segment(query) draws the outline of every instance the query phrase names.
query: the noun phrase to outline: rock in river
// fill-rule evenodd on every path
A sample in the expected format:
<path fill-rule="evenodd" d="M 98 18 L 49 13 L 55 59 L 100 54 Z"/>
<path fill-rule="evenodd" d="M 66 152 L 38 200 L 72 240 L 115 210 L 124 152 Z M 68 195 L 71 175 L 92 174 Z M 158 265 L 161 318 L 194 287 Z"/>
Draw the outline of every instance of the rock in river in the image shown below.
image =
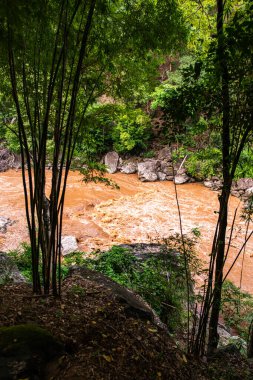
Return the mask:
<path fill-rule="evenodd" d="M 13 221 L 12 221 L 8 218 L 0 216 L 0 232 L 5 233 L 7 231 L 7 227 L 13 224 Z"/>
<path fill-rule="evenodd" d="M 137 169 L 137 164 L 133 162 L 129 162 L 127 163 L 122 165 L 121 169 L 120 170 L 122 173 L 127 174 L 132 174 L 136 173 Z"/>
<path fill-rule="evenodd" d="M 178 184 L 183 184 L 189 182 L 190 178 L 186 173 L 186 170 L 183 168 L 182 168 L 178 170 L 176 175 L 174 179 L 175 184 L 180 185 Z"/>
<path fill-rule="evenodd" d="M 104 158 L 104 162 L 108 169 L 106 170 L 111 174 L 117 172 L 117 170 L 119 159 L 119 154 L 113 151 L 107 153 Z"/>
<path fill-rule="evenodd" d="M 67 255 L 78 250 L 78 247 L 76 238 L 73 236 L 63 236 L 61 240 L 62 250 L 62 256 Z"/>
<path fill-rule="evenodd" d="M 160 162 L 159 160 L 155 160 L 151 159 L 144 162 L 139 163 L 138 166 L 138 175 L 139 179 L 143 182 L 152 182 L 158 180 L 158 176 L 157 173 L 159 170 L 160 166 Z"/>

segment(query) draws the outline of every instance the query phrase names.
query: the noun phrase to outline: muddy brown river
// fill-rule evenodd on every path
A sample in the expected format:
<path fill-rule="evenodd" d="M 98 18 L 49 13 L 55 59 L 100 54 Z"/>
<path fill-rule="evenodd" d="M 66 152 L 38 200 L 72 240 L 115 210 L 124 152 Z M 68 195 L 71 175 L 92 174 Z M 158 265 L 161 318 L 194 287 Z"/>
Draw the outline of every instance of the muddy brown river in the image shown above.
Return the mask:
<path fill-rule="evenodd" d="M 73 235 L 77 238 L 80 250 L 89 252 L 95 249 L 104 249 L 116 244 L 157 241 L 179 231 L 179 221 L 175 196 L 174 186 L 172 182 L 143 183 L 138 180 L 136 175 L 127 175 L 118 173 L 110 176 L 120 186 L 120 190 L 113 189 L 100 184 L 85 184 L 82 180 L 82 176 L 76 172 L 70 172 L 66 196 L 63 235 Z M 218 202 L 217 193 L 205 188 L 201 183 L 181 185 L 177 187 L 182 216 L 183 228 L 183 233 L 190 233 L 193 228 L 199 228 L 201 235 L 196 247 L 199 257 L 205 262 L 207 262 L 217 218 Z M 22 241 L 28 241 L 28 236 L 25 219 L 24 202 L 20 170 L 0 173 L 0 216 L 7 217 L 14 221 L 13 225 L 9 226 L 6 233 L 0 233 L 0 251 L 17 248 Z M 253 293 L 253 237 L 248 243 L 246 250 L 242 284 L 243 289 Z M 232 263 L 235 256 L 244 241 L 245 227 L 245 222 L 241 220 L 239 210 L 231 248 L 226 268 Z M 238 285 L 240 280 L 241 266 L 241 257 L 239 259 L 228 277 Z M 238 205 L 240 211 L 241 205 L 237 198 L 231 197 L 229 210 L 229 226 L 233 218 L 234 211 Z"/>

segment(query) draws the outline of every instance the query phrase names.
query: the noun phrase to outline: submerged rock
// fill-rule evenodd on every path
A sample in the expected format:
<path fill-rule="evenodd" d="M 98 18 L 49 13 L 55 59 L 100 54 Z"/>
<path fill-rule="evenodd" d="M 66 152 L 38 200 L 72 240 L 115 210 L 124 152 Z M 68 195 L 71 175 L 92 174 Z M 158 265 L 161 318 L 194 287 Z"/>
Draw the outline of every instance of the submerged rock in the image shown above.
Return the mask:
<path fill-rule="evenodd" d="M 7 231 L 7 227 L 13 224 L 14 222 L 12 221 L 8 218 L 0 216 L 0 232 L 5 233 Z"/>

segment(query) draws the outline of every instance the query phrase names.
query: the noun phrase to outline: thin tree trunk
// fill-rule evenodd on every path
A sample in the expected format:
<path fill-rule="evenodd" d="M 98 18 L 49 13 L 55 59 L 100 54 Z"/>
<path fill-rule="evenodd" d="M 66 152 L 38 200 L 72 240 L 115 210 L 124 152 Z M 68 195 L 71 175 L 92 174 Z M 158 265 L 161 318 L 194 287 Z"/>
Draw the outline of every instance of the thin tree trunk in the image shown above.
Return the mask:
<path fill-rule="evenodd" d="M 219 220 L 219 226 L 216 249 L 215 276 L 214 282 L 213 301 L 209 324 L 208 354 L 211 354 L 217 347 L 219 339 L 218 332 L 218 324 L 221 301 L 221 297 L 223 278 L 223 272 L 226 241 L 226 236 L 228 213 L 228 202 L 232 183 L 231 172 L 230 143 L 230 109 L 229 86 L 229 79 L 224 32 L 224 4 L 223 0 L 217 0 L 217 35 L 218 39 L 217 56 L 222 84 L 222 109 L 223 113 L 222 128 L 222 145 L 223 167 L 223 186 L 222 193 L 220 197 Z"/>

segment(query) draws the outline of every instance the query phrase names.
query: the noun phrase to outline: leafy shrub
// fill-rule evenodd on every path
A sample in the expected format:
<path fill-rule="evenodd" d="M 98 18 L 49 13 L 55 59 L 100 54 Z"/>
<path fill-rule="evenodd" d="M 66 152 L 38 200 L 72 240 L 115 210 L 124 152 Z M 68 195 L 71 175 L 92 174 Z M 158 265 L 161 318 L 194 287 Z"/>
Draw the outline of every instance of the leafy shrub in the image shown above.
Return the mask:
<path fill-rule="evenodd" d="M 236 171 L 235 176 L 236 179 L 243 178 L 253 178 L 253 164 L 252 166 L 253 160 L 253 149 L 250 145 L 249 147 L 246 147 L 242 152 L 239 161 Z"/>
<path fill-rule="evenodd" d="M 20 152 L 20 145 L 19 141 L 18 136 L 8 129 L 6 127 L 6 129 L 5 133 L 4 138 L 6 142 L 6 144 L 8 148 L 11 152 L 19 154 Z"/>
<path fill-rule="evenodd" d="M 150 130 L 151 126 L 149 118 L 141 109 L 129 110 L 123 109 L 115 123 L 112 134 L 113 144 L 114 149 L 120 153 L 124 153 L 128 152 L 141 150 L 146 148 L 146 144 L 150 136 Z"/>
<path fill-rule="evenodd" d="M 151 125 L 149 117 L 140 109 L 130 109 L 123 105 L 115 104 L 107 104 L 105 105 L 97 104 L 89 110 L 84 121 L 84 129 L 82 135 L 79 140 L 77 149 L 84 152 L 90 158 L 94 158 L 112 149 L 116 150 L 117 152 L 122 153 L 137 151 L 145 148 L 150 135 Z"/>
<path fill-rule="evenodd" d="M 183 255 L 177 255 L 172 251 L 168 250 L 167 254 L 152 257 L 145 260 L 140 260 L 127 250 L 121 247 L 114 246 L 112 249 L 97 256 L 97 259 L 93 260 L 90 259 L 86 261 L 85 265 L 91 269 L 99 271 L 103 273 L 122 285 L 132 289 L 143 297 L 151 306 L 168 326 L 172 330 L 176 329 L 184 320 L 184 307 L 187 298 L 186 293 L 184 264 Z"/>
<path fill-rule="evenodd" d="M 152 150 L 146 152 L 144 152 L 143 155 L 144 158 L 153 158 L 155 156 L 155 152 Z"/>
<path fill-rule="evenodd" d="M 199 180 L 203 180 L 207 178 L 212 176 L 219 175 L 221 171 L 221 165 L 222 157 L 220 149 L 210 147 L 190 154 L 185 164 L 188 173 L 192 176 Z"/>
<path fill-rule="evenodd" d="M 235 328 L 243 339 L 247 340 L 249 327 L 253 318 L 253 296 L 246 292 L 242 291 L 230 281 L 225 281 L 222 290 L 222 304 L 221 309 L 224 320 L 227 326 Z"/>
<path fill-rule="evenodd" d="M 20 247 L 20 248 L 8 252 L 8 256 L 10 256 L 13 260 L 17 266 L 19 270 L 28 281 L 32 281 L 32 258 L 31 247 L 30 245 L 26 243 L 22 243 Z M 41 264 L 40 267 L 41 269 Z"/>

